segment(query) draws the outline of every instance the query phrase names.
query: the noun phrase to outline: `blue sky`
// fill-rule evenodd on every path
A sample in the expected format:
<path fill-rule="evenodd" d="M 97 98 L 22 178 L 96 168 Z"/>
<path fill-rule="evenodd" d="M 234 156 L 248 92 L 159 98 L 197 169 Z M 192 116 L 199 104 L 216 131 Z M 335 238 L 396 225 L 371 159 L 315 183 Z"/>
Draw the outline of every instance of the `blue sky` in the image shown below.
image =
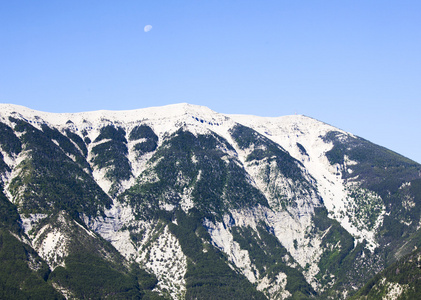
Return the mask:
<path fill-rule="evenodd" d="M 126 110 L 184 102 L 207 106 L 218 112 L 276 116 L 298 113 L 310 116 L 355 134 L 421 162 L 421 1 L 350 1 L 295 1 L 291 0 L 263 1 L 232 0 L 218 1 L 159 1 L 95 1 L 62 0 L 58 1 L 16 1 L 0 1 L 0 102 L 17 104 L 48 112 L 74 112 L 105 109 L 110 110 Z M 145 25 L 153 25 L 150 31 L 144 32 Z"/>

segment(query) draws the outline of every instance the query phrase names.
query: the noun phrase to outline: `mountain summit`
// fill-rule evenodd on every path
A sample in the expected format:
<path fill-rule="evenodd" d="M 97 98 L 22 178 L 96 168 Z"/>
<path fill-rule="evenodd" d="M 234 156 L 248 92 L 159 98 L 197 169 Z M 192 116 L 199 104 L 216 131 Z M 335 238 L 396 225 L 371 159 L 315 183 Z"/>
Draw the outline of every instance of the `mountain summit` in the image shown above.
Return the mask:
<path fill-rule="evenodd" d="M 61 114 L 40 112 L 16 105 L 0 104 L 0 254 L 2 266 L 0 273 L 0 298 L 11 299 L 21 298 L 204 299 L 344 299 L 349 297 L 362 298 L 372 295 L 403 297 L 420 296 L 420 291 L 407 278 L 421 278 L 417 248 L 421 246 L 420 220 L 421 190 L 421 165 L 387 149 L 312 118 L 298 115 L 273 118 L 221 114 L 200 106 L 181 104 L 127 111 L 103 111 Z M 408 276 L 392 277 L 388 268 L 404 266 Z"/>

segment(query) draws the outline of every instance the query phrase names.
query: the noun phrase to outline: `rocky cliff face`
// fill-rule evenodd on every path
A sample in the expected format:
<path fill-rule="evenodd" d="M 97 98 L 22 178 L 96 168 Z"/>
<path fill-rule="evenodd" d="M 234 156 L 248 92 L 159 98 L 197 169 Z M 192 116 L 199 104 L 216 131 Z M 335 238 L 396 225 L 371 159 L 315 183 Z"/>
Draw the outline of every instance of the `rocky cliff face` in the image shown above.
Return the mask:
<path fill-rule="evenodd" d="M 377 145 L 306 116 L 267 118 L 218 114 L 204 107 L 181 104 L 171 106 L 119 112 L 104 111 L 72 114 L 49 114 L 11 105 L 0 105 L 0 164 L 2 195 L 2 232 L 30 254 L 18 261 L 50 291 L 51 297 L 88 297 L 137 298 L 207 299 L 211 293 L 216 298 L 260 299 L 313 298 L 344 298 L 355 293 L 370 278 L 420 245 L 421 165 Z M 24 282 L 19 279 L 7 283 L 1 274 L 1 286 L 6 294 Z M 41 277 L 34 261 L 45 271 Z M 3 242 L 0 254 L 8 255 Z"/>

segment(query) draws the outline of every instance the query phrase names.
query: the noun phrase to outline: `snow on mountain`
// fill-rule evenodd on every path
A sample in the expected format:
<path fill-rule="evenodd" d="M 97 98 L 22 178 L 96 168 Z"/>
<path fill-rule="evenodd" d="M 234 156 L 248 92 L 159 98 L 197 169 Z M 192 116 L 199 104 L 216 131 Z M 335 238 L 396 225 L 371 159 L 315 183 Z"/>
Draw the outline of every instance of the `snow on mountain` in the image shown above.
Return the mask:
<path fill-rule="evenodd" d="M 235 176 L 245 176 L 247 185 L 258 191 L 268 204 L 259 203 L 253 207 L 229 208 L 219 216 L 214 211 L 214 218 L 206 217 L 202 224 L 209 235 L 211 244 L 222 252 L 230 267 L 243 275 L 269 298 L 282 299 L 291 295 L 287 284 L 291 269 L 299 270 L 314 290 L 322 291 L 335 283 L 335 277 L 326 268 L 328 251 L 339 252 L 345 241 L 326 237 L 337 234 L 330 231 L 334 223 L 314 225 L 316 210 L 326 208 L 329 217 L 337 221 L 354 239 L 354 246 L 368 242 L 365 247 L 372 252 L 380 245 L 376 235 L 386 215 L 386 206 L 378 193 L 363 187 L 357 176 L 351 179 L 343 175 L 351 175 L 357 163 L 345 155 L 342 164 L 332 164 L 327 155 L 335 145 L 325 137 L 331 132 L 337 132 L 343 139 L 356 137 L 349 133 L 309 117 L 298 115 L 270 118 L 253 116 L 220 114 L 204 107 L 184 103 L 129 111 L 101 111 L 74 113 L 48 113 L 10 104 L 0 104 L 0 121 L 13 127 L 13 118 L 22 119 L 41 131 L 47 125 L 70 137 L 69 132 L 78 138 L 69 139 L 78 153 L 65 151 L 74 164 L 81 164 L 84 171 L 111 199 L 112 205 L 96 215 L 80 214 L 86 228 L 73 219 L 64 211 L 55 216 L 37 212 L 21 214 L 22 224 L 34 247 L 53 269 L 62 265 L 76 236 L 69 231 L 76 231 L 91 243 L 99 235 L 110 243 L 128 261 L 134 261 L 155 275 L 158 280 L 156 290 L 173 298 L 183 298 L 186 293 L 186 277 L 190 257 L 183 252 L 179 238 L 170 229 L 170 223 L 179 225 L 177 217 L 167 217 L 179 207 L 186 214 L 197 205 L 194 192 L 196 183 L 206 181 L 200 168 L 193 179 L 180 171 L 170 175 L 183 190 L 158 195 L 158 208 L 168 213 L 164 222 L 158 218 L 147 220 L 133 203 L 119 196 L 134 187 L 140 190 L 137 201 L 144 201 L 152 190 L 144 190 L 140 184 L 151 185 L 161 181 L 156 170 L 164 157 L 155 158 L 155 154 L 181 129 L 197 137 L 210 136 L 218 142 L 214 150 L 228 167 L 232 162 L 242 171 Z M 250 238 L 261 239 L 262 228 L 277 238 L 278 249 L 285 247 L 282 270 L 266 271 L 271 268 L 254 257 L 256 249 L 246 248 L 242 242 Z M 10 194 L 10 183 L 22 173 L 21 163 L 28 159 L 28 153 L 25 149 L 17 155 L 1 150 L 2 159 L 8 168 L 1 174 L 7 196 L 18 205 L 25 191 L 25 186 L 17 187 L 18 193 Z M 151 145 L 150 136 L 141 136 L 135 139 L 130 136 L 140 126 L 147 126 L 153 141 Z M 110 175 L 110 169 L 120 171 L 127 160 L 128 171 L 120 179 Z M 122 129 L 113 133 L 122 135 L 117 142 L 112 135 L 99 138 L 106 128 Z M 356 213 L 362 205 L 373 207 L 377 213 L 367 216 Z M 98 163 L 98 149 L 103 147 L 109 154 Z M 195 167 L 201 158 L 193 153 L 189 159 Z M 263 240 L 256 243 L 264 253 L 269 243 Z M 406 202 L 409 210 L 417 205 L 408 195 Z M 57 148 L 65 148 L 57 137 L 51 140 Z M 145 151 L 138 151 L 141 145 L 150 145 Z M 112 165 L 117 159 L 121 159 L 119 167 Z M 80 154 L 87 160 L 82 165 Z M 410 188 L 410 182 L 400 188 Z M 322 287 L 322 280 L 329 283 Z M 280 164 L 288 167 L 286 172 Z M 142 207 L 151 208 L 152 203 Z"/>
<path fill-rule="evenodd" d="M 122 127 L 128 132 L 140 123 L 149 125 L 159 137 L 160 143 L 167 136 L 179 128 L 185 128 L 197 134 L 212 131 L 227 139 L 231 145 L 235 145 L 229 131 L 237 122 L 253 129 L 280 145 L 299 161 L 303 163 L 310 176 L 316 179 L 318 190 L 328 210 L 334 218 L 338 218 L 343 226 L 352 233 L 359 234 L 346 218 L 340 219 L 340 212 L 344 210 L 345 203 L 347 196 L 344 183 L 335 166 L 331 166 L 324 154 L 331 149 L 332 144 L 324 142 L 322 138 L 329 131 L 340 131 L 345 134 L 349 134 L 334 127 L 305 116 L 298 115 L 275 118 L 269 118 L 241 115 L 225 115 L 217 113 L 205 107 L 187 104 L 179 104 L 126 111 L 100 111 L 77 113 L 48 113 L 36 111 L 23 107 L 7 104 L 0 104 L 2 115 L 12 115 L 21 116 L 37 127 L 44 122 L 60 129 L 70 129 L 76 133 L 87 132 L 87 136 L 93 141 L 99 134 L 100 129 L 109 124 Z M 144 170 L 146 162 L 152 154 L 137 160 L 129 145 L 129 155 L 134 175 L 132 179 L 123 186 L 127 189 L 134 183 L 134 179 Z M 94 168 L 93 176 L 104 191 L 108 191 L 112 183 L 105 178 L 105 169 Z M 251 166 L 246 168 L 257 187 L 265 193 L 264 183 L 260 181 L 256 172 Z M 247 154 L 236 147 L 237 153 L 230 155 L 238 155 L 240 160 L 244 162 Z M 291 232 L 291 238 L 303 230 L 302 225 L 297 225 L 294 235 Z M 368 239 L 374 244 L 373 238 L 368 231 L 362 237 Z M 303 154 L 297 144 L 302 144 L 307 153 Z M 288 249 L 292 251 L 292 240 L 290 240 Z M 91 150 L 95 144 L 91 144 L 88 149 Z M 277 229 L 285 233 L 285 230 Z M 297 240 L 303 240 L 302 236 Z"/>
<path fill-rule="evenodd" d="M 161 137 L 165 134 L 173 132 L 183 125 L 190 125 L 197 128 L 224 126 L 225 121 L 229 121 L 227 117 L 221 114 L 215 112 L 206 107 L 198 106 L 184 103 L 159 107 L 155 107 L 126 111 L 98 111 L 75 113 L 48 113 L 29 109 L 21 106 L 9 104 L 0 104 L 0 108 L 2 112 L 2 116 L 21 116 L 35 126 L 37 126 L 45 122 L 59 128 L 69 128 L 75 131 L 81 131 L 86 130 L 90 135 L 89 137 L 98 135 L 98 130 L 106 125 L 113 124 L 131 128 L 140 122 L 153 124 L 154 131 Z M 67 121 L 71 121 L 70 125 Z"/>
<path fill-rule="evenodd" d="M 345 135 L 353 136 L 353 135 L 330 125 L 302 115 L 285 116 L 276 118 L 268 118 L 255 116 L 231 115 L 230 117 L 237 122 L 250 127 L 277 143 L 287 150 L 291 155 L 302 163 L 309 174 L 316 180 L 318 191 L 322 198 L 325 205 L 329 212 L 330 217 L 338 220 L 344 228 L 360 241 L 367 240 L 372 250 L 377 246 L 374 235 L 376 230 L 370 230 L 358 228 L 344 214 L 348 207 L 353 205 L 352 200 L 349 196 L 349 190 L 350 186 L 343 180 L 340 172 L 342 171 L 339 165 L 332 166 L 326 157 L 326 153 L 333 148 L 333 144 L 323 139 L 329 131 L 337 131 Z M 345 162 L 348 167 L 344 167 L 346 172 L 352 172 L 352 165 L 356 163 L 347 159 Z M 381 223 L 385 208 L 383 207 L 377 223 Z M 305 153 L 301 148 L 305 148 Z M 373 197 L 379 197 L 374 194 Z"/>
<path fill-rule="evenodd" d="M 158 290 L 167 290 L 173 299 L 181 298 L 185 293 L 185 281 L 184 276 L 187 269 L 187 260 L 181 249 L 179 242 L 169 231 L 168 227 L 164 227 L 161 233 L 157 239 L 153 241 L 151 246 L 148 250 L 144 252 L 139 260 L 148 269 L 152 270 L 158 279 Z"/>

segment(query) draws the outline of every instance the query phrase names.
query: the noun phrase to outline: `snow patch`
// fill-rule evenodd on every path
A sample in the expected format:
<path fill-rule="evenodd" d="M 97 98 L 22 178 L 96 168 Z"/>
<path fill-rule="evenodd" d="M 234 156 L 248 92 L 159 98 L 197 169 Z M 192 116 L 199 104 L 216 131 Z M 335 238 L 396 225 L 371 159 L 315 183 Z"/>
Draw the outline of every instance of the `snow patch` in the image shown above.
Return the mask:
<path fill-rule="evenodd" d="M 92 232 L 88 230 L 80 224 L 74 220 L 73 221 L 73 222 L 86 232 L 88 235 L 94 238 L 96 238 L 95 234 Z"/>
<path fill-rule="evenodd" d="M 187 270 L 187 260 L 176 237 L 171 234 L 167 226 L 166 225 L 162 232 L 146 251 L 144 251 L 143 256 L 139 259 L 147 269 L 150 269 L 157 276 L 158 282 L 156 290 L 162 293 L 168 292 L 173 299 L 183 298 L 186 290 L 184 276 Z"/>
<path fill-rule="evenodd" d="M 193 199 L 191 195 L 193 191 L 193 187 L 189 187 L 191 188 L 185 188 L 182 197 L 181 195 L 181 200 L 179 204 L 183 211 L 187 213 L 190 209 L 194 207 L 194 204 Z"/>
<path fill-rule="evenodd" d="M 33 241 L 34 248 L 42 258 L 46 260 L 50 267 L 53 269 L 59 265 L 63 265 L 64 259 L 68 254 L 68 244 L 67 246 L 68 239 L 64 233 L 57 228 L 53 228 L 48 224 L 41 229 L 35 237 Z"/>
<path fill-rule="evenodd" d="M 386 282 L 386 278 L 382 278 L 380 282 L 380 286 L 384 286 L 386 293 L 383 297 L 382 299 L 387 300 L 397 300 L 408 287 L 408 285 L 402 284 L 400 284 L 396 282 Z"/>
<path fill-rule="evenodd" d="M 226 223 L 228 216 L 225 216 L 225 221 L 213 223 L 207 219 L 204 220 L 204 225 L 207 229 L 211 237 L 212 244 L 228 255 L 228 260 L 235 265 L 250 282 L 254 283 L 258 280 L 259 274 L 255 266 L 251 262 L 248 251 L 241 249 L 239 244 L 233 240 L 233 236 L 229 230 Z"/>
<path fill-rule="evenodd" d="M 398 188 L 401 190 L 405 188 L 406 187 L 407 187 L 411 186 L 411 182 L 405 182 Z"/>
<path fill-rule="evenodd" d="M 106 178 L 106 174 L 107 170 L 106 168 L 100 169 L 96 167 L 93 168 L 93 172 L 92 174 L 96 182 L 105 193 L 109 194 L 112 184 L 112 182 Z"/>
<path fill-rule="evenodd" d="M 320 271 L 317 264 L 323 252 L 321 246 L 322 239 L 323 237 L 318 234 L 308 234 L 312 228 L 312 214 L 303 214 L 298 218 L 294 217 L 294 215 L 286 211 L 275 212 L 269 211 L 267 214 L 267 223 L 273 228 L 274 234 L 283 245 L 302 268 L 309 266 L 304 274 L 308 282 L 314 287 L 316 286 L 315 275 Z"/>
<path fill-rule="evenodd" d="M 269 297 L 269 299 L 285 299 L 292 296 L 292 294 L 287 290 L 286 289 L 287 279 L 287 275 L 283 273 L 279 273 L 276 277 L 275 280 L 271 280 L 267 277 L 265 277 L 261 280 L 257 286 L 257 290 L 261 291 L 265 293 L 265 295 Z"/>
<path fill-rule="evenodd" d="M 45 219 L 48 215 L 46 214 L 29 214 L 28 217 L 26 215 L 22 214 L 20 215 L 22 222 L 22 226 L 24 230 L 25 234 L 29 236 L 31 231 L 41 220 Z"/>
<path fill-rule="evenodd" d="M 133 245 L 130 238 L 130 232 L 126 227 L 135 220 L 132 210 L 129 206 L 116 201 L 115 201 L 112 207 L 104 212 L 105 217 L 102 216 L 92 220 L 84 216 L 83 218 L 88 227 L 100 235 L 107 240 L 127 259 L 135 257 L 136 253 L 136 249 Z"/>

